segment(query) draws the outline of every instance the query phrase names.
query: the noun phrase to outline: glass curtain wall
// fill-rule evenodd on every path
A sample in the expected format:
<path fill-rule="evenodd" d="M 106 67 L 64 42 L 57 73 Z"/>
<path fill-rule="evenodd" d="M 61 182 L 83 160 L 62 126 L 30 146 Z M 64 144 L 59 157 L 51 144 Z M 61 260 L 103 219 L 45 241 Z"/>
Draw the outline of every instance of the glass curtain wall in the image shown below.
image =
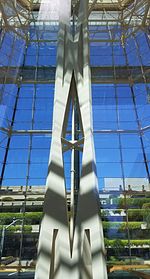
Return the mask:
<path fill-rule="evenodd" d="M 148 29 L 134 31 L 129 28 L 128 34 L 125 38 L 121 24 L 107 20 L 107 24 L 92 18 L 89 22 L 90 50 L 90 61 L 92 76 L 92 97 L 94 134 L 101 209 L 101 215 L 103 222 L 107 260 L 109 264 L 147 264 L 150 259 L 150 135 L 150 81 L 149 77 L 150 61 L 150 35 Z M 58 23 L 53 21 L 50 25 L 48 22 L 36 23 L 30 25 L 28 32 L 28 41 L 26 42 L 12 32 L 1 31 L 0 44 L 0 66 L 2 71 L 0 90 L 0 155 L 1 187 L 0 210 L 1 250 L 1 260 L 5 265 L 7 260 L 16 261 L 16 265 L 24 263 L 34 268 L 36 258 L 38 237 L 42 215 L 42 209 L 51 140 L 56 60 Z M 69 207 L 70 177 L 70 153 L 64 156 L 65 173 Z M 71 129 L 71 119 L 68 126 L 68 137 Z"/>

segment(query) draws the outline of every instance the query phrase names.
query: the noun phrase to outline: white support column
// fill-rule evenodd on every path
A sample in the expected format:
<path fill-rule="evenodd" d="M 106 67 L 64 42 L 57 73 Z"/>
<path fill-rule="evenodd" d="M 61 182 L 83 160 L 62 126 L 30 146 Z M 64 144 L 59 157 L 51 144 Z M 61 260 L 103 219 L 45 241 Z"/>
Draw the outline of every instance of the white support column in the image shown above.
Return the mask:
<path fill-rule="evenodd" d="M 106 266 L 104 258 L 104 249 L 102 223 L 99 217 L 100 213 L 95 155 L 93 137 L 93 127 L 91 95 L 91 78 L 89 64 L 89 45 L 87 21 L 88 11 L 88 1 L 80 0 L 80 5 L 77 30 L 74 39 L 71 33 L 69 26 L 61 22 L 58 38 L 58 54 L 56 75 L 53 120 L 53 127 L 51 149 L 48 173 L 44 206 L 44 215 L 41 226 L 41 230 L 39 239 L 38 256 L 35 277 L 37 279 L 90 279 L 106 279 L 107 275 Z M 68 144 L 66 150 L 70 148 L 82 150 L 81 145 L 83 145 L 82 166 L 78 197 L 77 212 L 73 212 L 72 216 L 76 215 L 76 219 L 72 218 L 70 225 L 68 217 L 63 158 L 63 152 L 64 148 L 63 144 L 67 144 L 67 140 L 64 138 L 67 124 L 70 99 L 74 105 L 74 99 L 76 97 L 81 129 L 83 132 L 83 139 L 75 141 L 73 138 Z M 73 202 L 74 190 L 71 186 L 71 198 Z M 74 151 L 71 158 L 74 159 Z"/>

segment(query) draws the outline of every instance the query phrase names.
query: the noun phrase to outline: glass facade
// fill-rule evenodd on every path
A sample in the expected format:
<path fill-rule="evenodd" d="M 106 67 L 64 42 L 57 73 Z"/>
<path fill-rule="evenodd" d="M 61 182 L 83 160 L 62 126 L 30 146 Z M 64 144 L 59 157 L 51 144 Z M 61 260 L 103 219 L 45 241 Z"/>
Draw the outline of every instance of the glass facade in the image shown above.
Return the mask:
<path fill-rule="evenodd" d="M 134 14 L 128 15 L 125 9 L 126 27 L 120 23 L 117 11 L 107 11 L 93 12 L 89 19 L 90 59 L 92 78 L 92 91 L 93 125 L 100 199 L 106 251 L 107 266 L 129 264 L 141 265 L 145 269 L 150 262 L 150 112 L 150 33 L 147 22 L 142 26 Z M 54 98 L 54 89 L 56 62 L 58 23 L 36 22 L 37 11 L 33 11 L 27 30 L 27 41 L 12 30 L 3 29 L 3 19 L 1 23 L 0 46 L 0 171 L 1 188 L 0 207 L 1 253 L 1 263 L 6 264 L 7 260 L 34 268 L 37 251 L 37 244 L 42 214 L 42 210 L 51 141 Z M 66 184 L 68 196 L 68 207 L 70 198 L 71 157 L 69 152 L 64 157 Z M 145 12 L 142 8 L 137 11 L 143 20 Z M 68 138 L 71 133 L 71 119 L 68 124 Z"/>

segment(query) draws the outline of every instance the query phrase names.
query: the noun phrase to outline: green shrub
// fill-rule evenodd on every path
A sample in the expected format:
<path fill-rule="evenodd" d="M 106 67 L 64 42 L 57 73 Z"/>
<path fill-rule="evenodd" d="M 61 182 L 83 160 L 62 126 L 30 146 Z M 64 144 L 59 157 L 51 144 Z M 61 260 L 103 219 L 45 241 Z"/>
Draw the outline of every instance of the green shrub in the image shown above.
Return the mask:
<path fill-rule="evenodd" d="M 145 216 L 144 220 L 147 224 L 148 229 L 150 229 L 150 210 L 146 216 Z"/>
<path fill-rule="evenodd" d="M 42 212 L 26 212 L 25 215 L 25 223 L 28 224 L 39 224 L 41 222 L 43 214 Z"/>
<path fill-rule="evenodd" d="M 125 222 L 105 222 L 104 220 L 103 225 L 104 230 L 115 229 L 121 232 L 126 230 L 127 228 L 127 223 Z M 128 228 L 131 230 L 141 229 L 141 226 L 142 222 L 128 222 Z"/>
<path fill-rule="evenodd" d="M 136 247 L 145 245 L 149 245 L 150 247 L 150 240 L 130 240 L 130 244 L 136 246 Z M 106 247 L 117 248 L 116 244 L 118 240 L 119 239 L 115 240 L 117 239 L 113 240 L 105 239 L 104 238 L 105 244 Z M 129 243 L 128 244 L 128 240 L 125 240 L 123 239 L 118 242 L 120 243 L 122 247 L 128 247 Z"/>
<path fill-rule="evenodd" d="M 133 220 L 135 221 L 138 220 L 142 221 L 143 219 L 143 215 L 141 210 L 137 209 L 129 209 L 128 212 L 128 217 L 130 221 Z"/>
<path fill-rule="evenodd" d="M 144 203 L 142 207 L 142 209 L 150 209 L 150 203 Z"/>
<path fill-rule="evenodd" d="M 146 203 L 150 203 L 150 198 L 148 197 L 146 198 L 125 198 L 127 199 L 123 198 L 114 198 L 113 200 L 113 204 L 114 204 L 120 208 L 124 208 L 123 209 L 127 207 L 128 208 L 132 208 L 130 207 L 134 208 L 134 207 L 138 208 L 142 208 L 143 204 Z"/>
<path fill-rule="evenodd" d="M 143 221 L 144 218 L 149 214 L 150 210 L 150 209 L 129 209 L 128 211 L 128 215 L 129 221 Z"/>
<path fill-rule="evenodd" d="M 118 259 L 114 256 L 110 256 L 110 259 L 108 260 L 112 261 L 116 261 Z"/>
<path fill-rule="evenodd" d="M 15 200 L 11 197 L 4 197 L 3 196 L 2 201 L 13 201 Z"/>
<path fill-rule="evenodd" d="M 20 213 L 0 213 L 0 224 L 5 225 L 10 224 L 13 220 L 13 218 L 20 219 L 24 216 Z"/>
<path fill-rule="evenodd" d="M 137 246 L 150 245 L 150 240 L 148 239 L 149 240 L 143 239 L 145 240 L 131 240 L 131 244 Z"/>
<path fill-rule="evenodd" d="M 44 197 L 38 197 L 37 196 L 36 201 L 44 201 Z"/>
<path fill-rule="evenodd" d="M 11 232 L 21 231 L 21 225 L 17 225 L 15 226 L 13 225 L 11 226 L 7 229 L 5 230 Z M 31 232 L 32 230 L 32 226 L 28 225 L 24 225 L 23 230 L 25 232 Z M 0 227 L 0 230 L 4 229 L 3 228 L 2 224 Z"/>
<path fill-rule="evenodd" d="M 17 212 L 19 213 L 22 208 L 22 205 L 8 205 L 6 206 L 7 205 L 0 207 L 0 212 L 1 210 L 0 215 L 3 211 L 4 214 L 4 212 L 9 213 L 7 212 L 16 213 L 14 212 L 18 213 Z M 26 205 L 26 212 L 42 212 L 43 210 L 43 205 L 37 205 L 33 204 L 31 205 Z"/>
<path fill-rule="evenodd" d="M 23 213 L 0 213 L 0 223 L 1 225 L 5 225 L 9 224 L 13 221 L 14 217 L 16 219 L 20 219 L 24 218 L 24 217 Z M 25 224 L 28 225 L 35 224 L 39 224 L 42 218 L 43 214 L 42 212 L 26 212 L 25 215 Z"/>

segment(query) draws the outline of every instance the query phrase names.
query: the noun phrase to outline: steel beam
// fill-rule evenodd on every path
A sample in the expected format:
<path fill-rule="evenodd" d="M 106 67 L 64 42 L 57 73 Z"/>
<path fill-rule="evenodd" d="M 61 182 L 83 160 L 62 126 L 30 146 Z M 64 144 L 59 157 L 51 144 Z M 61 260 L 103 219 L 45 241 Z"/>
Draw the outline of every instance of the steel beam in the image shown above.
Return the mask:
<path fill-rule="evenodd" d="M 19 130 L 14 130 L 2 127 L 0 127 L 0 131 L 9 135 L 15 136 L 16 135 L 32 135 L 30 134 L 37 135 L 45 135 L 47 134 L 52 135 L 52 130 Z M 150 130 L 150 126 L 145 126 L 147 127 L 144 127 L 139 130 L 138 129 L 134 130 L 120 129 L 112 130 L 111 129 L 95 130 L 92 132 L 95 134 L 136 134 L 144 132 Z M 71 134 L 72 131 L 71 130 L 69 131 L 70 130 L 66 131 L 66 134 Z M 79 130 L 76 132 L 79 134 L 81 134 L 81 131 Z M 70 147 L 74 145 L 70 144 Z"/>
<path fill-rule="evenodd" d="M 56 68 L 52 66 L 42 67 L 38 67 L 38 71 L 35 66 L 26 66 L 18 68 L 9 66 L 9 72 L 7 73 L 8 67 L 0 67 L 0 84 L 4 84 L 3 83 L 5 79 L 5 84 L 18 84 L 21 76 L 21 83 L 24 84 L 30 84 L 34 83 L 39 84 L 49 83 L 53 83 L 55 82 L 55 78 Z M 114 71 L 113 67 L 109 66 L 98 66 L 96 67 L 91 67 L 91 77 L 92 83 L 103 84 L 121 84 L 119 83 L 129 84 L 129 77 L 127 69 L 127 66 L 115 66 L 116 76 L 114 76 Z M 141 71 L 141 67 L 139 66 L 129 66 L 129 69 L 132 74 L 132 79 L 134 83 L 142 83 L 143 81 L 143 75 Z M 145 75 L 147 78 L 147 82 L 150 83 L 150 67 L 148 66 L 143 66 L 143 71 Z M 35 73 L 37 70 L 37 77 L 35 81 Z M 19 72 L 18 76 L 16 77 L 16 72 Z M 7 79 L 6 78 L 6 72 L 7 74 Z"/>

